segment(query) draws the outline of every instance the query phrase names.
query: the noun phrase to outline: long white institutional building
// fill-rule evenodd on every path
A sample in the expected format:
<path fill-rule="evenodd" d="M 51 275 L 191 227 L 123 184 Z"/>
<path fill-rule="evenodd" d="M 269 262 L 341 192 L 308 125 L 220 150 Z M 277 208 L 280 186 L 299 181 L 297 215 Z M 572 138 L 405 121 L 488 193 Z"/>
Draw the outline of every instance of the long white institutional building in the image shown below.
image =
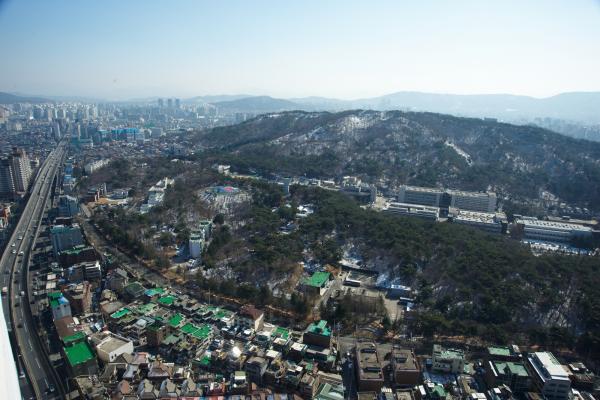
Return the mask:
<path fill-rule="evenodd" d="M 472 192 L 421 187 L 402 185 L 399 190 L 397 197 L 399 203 L 424 205 L 425 206 L 445 208 L 452 207 L 470 211 L 492 213 L 496 210 L 497 202 L 497 197 L 495 193 L 491 192 Z"/>
<path fill-rule="evenodd" d="M 552 221 L 539 220 L 532 218 L 523 218 L 515 221 L 516 225 L 522 230 L 524 238 L 528 239 L 548 241 L 551 242 L 568 242 L 576 238 L 586 239 L 592 237 L 593 232 L 592 228 L 576 224 Z"/>

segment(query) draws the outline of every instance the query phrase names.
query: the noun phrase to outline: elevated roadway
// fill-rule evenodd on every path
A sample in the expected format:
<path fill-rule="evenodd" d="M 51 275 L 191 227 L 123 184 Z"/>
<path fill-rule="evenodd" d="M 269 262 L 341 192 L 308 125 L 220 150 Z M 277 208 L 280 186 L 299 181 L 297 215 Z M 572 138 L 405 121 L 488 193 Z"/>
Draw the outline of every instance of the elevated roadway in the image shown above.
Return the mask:
<path fill-rule="evenodd" d="M 6 398 L 21 398 L 51 399 L 64 397 L 62 380 L 57 374 L 48 357 L 47 351 L 38 334 L 36 322 L 31 313 L 29 297 L 29 265 L 42 220 L 48 205 L 57 172 L 66 155 L 67 141 L 62 141 L 47 157 L 40 168 L 30 189 L 30 194 L 22 211 L 18 222 L 0 260 L 0 286 L 7 289 L 7 293 L 2 295 L 1 307 L 4 318 L 2 322 L 6 327 L 13 350 L 14 361 L 2 359 L 1 374 L 9 376 L 11 380 L 18 374 L 21 394 L 16 397 L 12 395 Z"/>

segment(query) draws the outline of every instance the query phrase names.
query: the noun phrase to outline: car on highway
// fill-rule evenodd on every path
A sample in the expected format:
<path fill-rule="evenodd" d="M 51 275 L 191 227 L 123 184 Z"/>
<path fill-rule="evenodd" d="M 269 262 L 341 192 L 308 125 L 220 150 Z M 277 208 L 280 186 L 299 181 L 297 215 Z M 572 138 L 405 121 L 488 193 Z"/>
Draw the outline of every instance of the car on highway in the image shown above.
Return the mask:
<path fill-rule="evenodd" d="M 3 287 L 2 290 L 2 292 L 1 292 L 3 296 L 7 295 L 8 289 L 7 287 Z"/>
<path fill-rule="evenodd" d="M 24 253 L 25 252 L 21 251 L 20 250 L 19 255 L 23 255 Z"/>
<path fill-rule="evenodd" d="M 18 328 L 22 328 L 22 324 L 20 321 L 17 325 Z"/>
<path fill-rule="evenodd" d="M 15 247 L 16 245 L 16 243 L 12 243 L 11 246 L 11 247 Z"/>
<path fill-rule="evenodd" d="M 19 235 L 18 240 L 22 240 L 23 238 L 24 237 L 20 236 Z"/>
<path fill-rule="evenodd" d="M 25 296 L 25 292 L 23 291 L 21 291 L 20 294 L 21 296 Z"/>
<path fill-rule="evenodd" d="M 16 250 L 13 249 L 11 252 L 12 254 L 16 254 Z"/>

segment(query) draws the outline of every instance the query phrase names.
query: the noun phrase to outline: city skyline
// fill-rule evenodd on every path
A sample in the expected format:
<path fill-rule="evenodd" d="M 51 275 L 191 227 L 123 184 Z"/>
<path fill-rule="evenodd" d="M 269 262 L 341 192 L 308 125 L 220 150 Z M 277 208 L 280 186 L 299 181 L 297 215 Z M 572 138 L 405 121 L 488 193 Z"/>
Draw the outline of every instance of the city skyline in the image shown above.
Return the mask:
<path fill-rule="evenodd" d="M 0 6 L 0 33 L 5 39 L 5 54 L 9 54 L 0 67 L 0 91 L 42 95 L 95 97 L 111 100 L 151 97 L 186 97 L 223 94 L 267 95 L 286 98 L 312 96 L 352 99 L 377 96 L 399 91 L 469 94 L 507 93 L 545 98 L 563 92 L 600 90 L 600 48 L 600 2 L 581 0 L 577 4 L 558 1 L 485 5 L 464 1 L 442 4 L 434 2 L 406 5 L 383 1 L 368 5 L 335 1 L 324 4 L 313 2 L 282 6 L 273 2 L 215 4 L 178 2 L 176 7 L 154 2 L 53 3 L 5 1 Z"/>

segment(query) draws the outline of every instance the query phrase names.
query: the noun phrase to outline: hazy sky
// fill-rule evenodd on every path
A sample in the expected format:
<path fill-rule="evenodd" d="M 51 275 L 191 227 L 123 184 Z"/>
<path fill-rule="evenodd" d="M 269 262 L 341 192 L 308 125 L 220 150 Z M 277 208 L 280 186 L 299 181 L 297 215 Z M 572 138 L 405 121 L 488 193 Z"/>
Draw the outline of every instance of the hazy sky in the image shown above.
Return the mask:
<path fill-rule="evenodd" d="M 386 1 L 314 0 L 234 1 L 68 0 L 0 0 L 0 91 L 55 95 L 83 95 L 116 99 L 151 96 L 187 96 L 230 93 L 265 94 L 280 97 L 316 95 L 345 98 L 367 97 L 403 90 L 461 93 L 508 93 L 546 96 L 566 91 L 600 91 L 600 0 L 492 0 Z"/>

